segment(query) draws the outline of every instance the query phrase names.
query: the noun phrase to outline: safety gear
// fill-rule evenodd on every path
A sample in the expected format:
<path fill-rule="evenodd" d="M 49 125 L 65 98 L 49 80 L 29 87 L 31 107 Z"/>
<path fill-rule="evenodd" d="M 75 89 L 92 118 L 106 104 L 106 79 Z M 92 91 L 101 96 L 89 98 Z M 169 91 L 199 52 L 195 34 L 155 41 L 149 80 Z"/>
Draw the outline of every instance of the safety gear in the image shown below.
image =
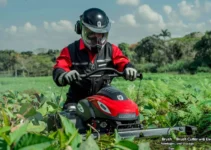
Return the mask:
<path fill-rule="evenodd" d="M 75 30 L 77 34 L 81 34 L 83 40 L 88 49 L 89 49 L 92 51 L 97 52 L 101 50 L 105 45 L 107 42 L 108 35 L 111 27 L 111 23 L 110 23 L 109 19 L 105 13 L 105 12 L 100 9 L 96 8 L 91 8 L 87 10 L 80 16 L 80 21 L 77 21 L 76 25 L 75 26 Z"/>
<path fill-rule="evenodd" d="M 63 73 L 59 76 L 58 81 L 61 85 L 71 84 L 73 81 L 77 81 L 82 80 L 79 73 L 75 70 L 71 70 L 73 71 L 65 72 Z"/>
<path fill-rule="evenodd" d="M 86 46 L 95 53 L 96 53 L 103 48 L 107 41 L 108 36 L 108 32 L 106 33 L 96 33 L 92 31 L 88 28 L 84 26 L 82 26 L 82 38 Z"/>
<path fill-rule="evenodd" d="M 87 50 L 80 50 L 79 47 L 80 41 L 75 41 L 75 42 L 71 44 L 68 46 L 69 54 L 71 61 L 70 70 L 76 70 L 81 74 L 85 74 L 90 73 L 96 70 L 97 69 L 106 67 L 115 68 L 114 64 L 118 60 L 113 59 L 112 61 L 112 54 L 116 52 L 111 53 L 116 49 L 113 50 L 112 44 L 108 42 L 105 47 L 100 53 L 98 53 L 96 58 L 92 63 L 92 58 L 90 58 L 90 51 L 85 52 L 83 52 Z M 101 82 L 100 78 L 85 78 L 85 79 L 79 82 L 80 83 L 75 83 L 71 84 L 68 94 L 72 92 L 73 93 L 73 97 L 72 99 L 76 100 L 81 99 L 88 95 L 92 95 L 96 93 L 103 85 L 103 79 Z M 106 72 L 99 72 L 98 75 L 102 75 L 107 73 Z M 122 63 L 127 63 L 127 60 L 122 59 Z M 118 58 L 121 57 L 120 55 Z M 100 81 L 97 80 L 99 79 Z"/>
<path fill-rule="evenodd" d="M 81 34 L 82 28 L 81 21 L 78 20 L 75 25 L 75 31 L 77 34 Z"/>
<path fill-rule="evenodd" d="M 129 67 L 127 67 L 126 69 L 125 67 L 124 73 L 126 81 L 127 80 L 134 81 L 136 79 L 137 75 L 137 70 L 133 68 Z"/>
<path fill-rule="evenodd" d="M 91 55 L 92 51 L 87 51 L 85 47 L 84 48 L 84 43 L 82 39 L 80 39 L 70 44 L 66 47 L 62 49 L 61 54 L 57 59 L 53 72 L 53 78 L 55 82 L 58 86 L 64 86 L 66 85 L 59 83 L 58 79 L 63 72 L 65 71 L 67 72 L 71 70 L 76 70 L 81 74 L 87 74 L 92 72 L 96 70 L 96 69 L 108 67 L 109 68 L 117 68 L 119 72 L 123 72 L 125 67 L 133 67 L 130 65 L 129 59 L 123 55 L 122 51 L 116 46 L 108 42 L 107 42 L 105 46 L 101 51 L 101 52 L 95 55 L 96 56 Z M 84 79 L 78 82 L 72 82 L 70 85 L 69 90 L 67 94 L 67 101 L 70 102 L 76 102 L 76 103 L 80 100 L 88 96 L 95 94 L 102 87 L 104 83 L 99 80 L 103 78 L 100 78 L 97 80 L 94 78 L 82 78 Z M 96 74 L 100 75 L 104 75 L 110 73 L 106 71 L 105 72 L 103 71 Z"/>

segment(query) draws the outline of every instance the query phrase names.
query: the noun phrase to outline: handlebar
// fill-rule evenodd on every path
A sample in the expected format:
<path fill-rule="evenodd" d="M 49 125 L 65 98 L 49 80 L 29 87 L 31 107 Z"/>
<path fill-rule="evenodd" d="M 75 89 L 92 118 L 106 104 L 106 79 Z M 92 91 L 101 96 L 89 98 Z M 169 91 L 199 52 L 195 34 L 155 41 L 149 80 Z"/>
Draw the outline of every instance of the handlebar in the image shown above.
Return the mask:
<path fill-rule="evenodd" d="M 83 78 L 89 78 L 87 77 L 94 78 L 103 76 L 101 75 L 96 75 L 96 73 L 103 71 L 110 71 L 116 73 L 114 74 L 107 74 L 107 76 L 112 77 L 123 77 L 124 76 L 124 72 L 120 72 L 115 69 L 111 68 L 101 68 L 99 69 L 98 69 L 90 73 L 86 74 L 81 74 L 80 77 Z M 143 77 L 142 73 L 138 73 L 137 75 L 137 79 L 138 78 L 142 80 L 143 78 Z"/>

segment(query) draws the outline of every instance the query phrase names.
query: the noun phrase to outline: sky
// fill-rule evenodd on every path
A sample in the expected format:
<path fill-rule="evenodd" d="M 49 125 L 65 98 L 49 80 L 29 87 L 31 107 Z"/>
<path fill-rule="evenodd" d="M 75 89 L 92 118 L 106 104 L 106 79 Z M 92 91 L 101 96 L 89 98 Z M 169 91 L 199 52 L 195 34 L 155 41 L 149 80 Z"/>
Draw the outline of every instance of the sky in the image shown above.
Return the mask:
<path fill-rule="evenodd" d="M 168 29 L 171 33 L 173 37 L 181 37 L 192 32 L 205 32 L 211 29 L 211 0 L 0 0 L 0 50 L 7 49 L 12 49 L 18 51 L 32 51 L 39 48 L 54 49 L 61 49 L 82 37 L 74 32 L 74 26 L 80 15 L 87 9 L 95 7 L 104 10 L 112 24 L 108 39 L 109 42 L 117 45 L 122 42 L 125 42 L 129 44 L 137 43 L 144 37 L 160 33 L 162 29 Z"/>

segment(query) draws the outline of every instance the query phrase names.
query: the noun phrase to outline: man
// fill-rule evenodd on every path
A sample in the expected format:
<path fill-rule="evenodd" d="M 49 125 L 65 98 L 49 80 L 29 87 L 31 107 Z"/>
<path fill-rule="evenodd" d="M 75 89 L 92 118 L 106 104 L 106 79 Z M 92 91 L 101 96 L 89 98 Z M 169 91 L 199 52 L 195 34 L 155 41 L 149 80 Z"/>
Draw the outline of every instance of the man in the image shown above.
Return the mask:
<path fill-rule="evenodd" d="M 90 78 L 81 80 L 80 74 L 89 73 L 99 68 L 106 68 L 104 67 L 114 68 L 121 72 L 125 72 L 125 79 L 133 81 L 136 77 L 137 71 L 130 62 L 128 58 L 124 56 L 119 48 L 113 44 L 107 42 L 108 35 L 110 30 L 111 24 L 105 12 L 97 8 L 92 8 L 87 10 L 80 16 L 80 20 L 76 22 L 75 29 L 76 33 L 81 35 L 82 38 L 72 43 L 66 47 L 62 49 L 60 55 L 57 59 L 54 67 L 53 74 L 53 78 L 55 82 L 58 86 L 62 86 L 71 85 L 67 94 L 67 99 L 64 105 L 63 109 L 67 108 L 69 103 L 76 103 L 80 100 L 88 96 L 93 95 L 102 88 L 103 84 L 102 79 L 92 79 Z M 106 72 L 101 72 L 100 75 L 106 74 Z M 92 85 L 96 85 L 93 90 Z"/>

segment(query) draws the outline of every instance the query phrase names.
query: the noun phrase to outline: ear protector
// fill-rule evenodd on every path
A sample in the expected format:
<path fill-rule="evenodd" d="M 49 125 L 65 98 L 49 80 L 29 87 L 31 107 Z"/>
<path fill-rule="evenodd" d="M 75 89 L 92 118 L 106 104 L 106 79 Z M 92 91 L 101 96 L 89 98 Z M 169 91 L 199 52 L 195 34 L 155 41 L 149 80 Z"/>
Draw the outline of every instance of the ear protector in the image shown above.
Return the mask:
<path fill-rule="evenodd" d="M 75 31 L 77 34 L 81 34 L 82 30 L 82 15 L 80 15 L 80 20 L 77 21 L 75 25 Z"/>

